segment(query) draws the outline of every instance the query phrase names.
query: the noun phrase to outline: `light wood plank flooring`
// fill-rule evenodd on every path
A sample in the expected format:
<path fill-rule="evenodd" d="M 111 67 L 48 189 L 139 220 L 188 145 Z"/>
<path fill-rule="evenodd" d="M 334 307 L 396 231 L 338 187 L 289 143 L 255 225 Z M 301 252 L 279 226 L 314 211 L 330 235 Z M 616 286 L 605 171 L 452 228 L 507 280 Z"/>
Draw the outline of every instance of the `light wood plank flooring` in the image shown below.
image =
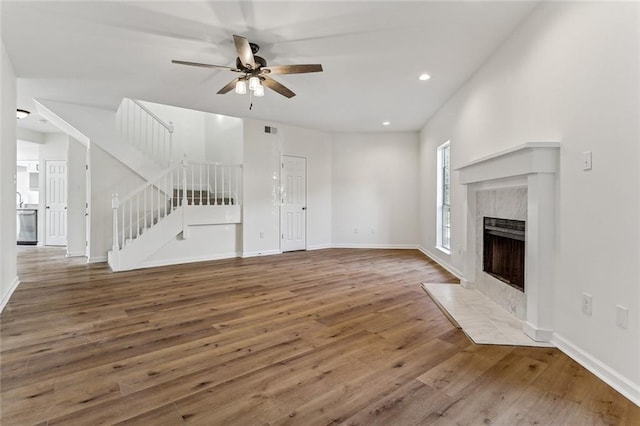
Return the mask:
<path fill-rule="evenodd" d="M 19 274 L 22 281 L 1 317 L 1 425 L 86 425 L 109 424 L 170 425 L 189 423 L 205 425 L 326 425 L 452 425 L 457 424 L 640 425 L 640 409 L 559 351 L 554 349 L 474 345 L 452 325 L 420 288 L 420 282 L 451 282 L 455 279 L 417 251 L 337 249 L 293 253 L 259 258 L 224 260 L 112 274 L 105 264 L 89 265 L 65 258 L 63 249 L 19 248 Z"/>

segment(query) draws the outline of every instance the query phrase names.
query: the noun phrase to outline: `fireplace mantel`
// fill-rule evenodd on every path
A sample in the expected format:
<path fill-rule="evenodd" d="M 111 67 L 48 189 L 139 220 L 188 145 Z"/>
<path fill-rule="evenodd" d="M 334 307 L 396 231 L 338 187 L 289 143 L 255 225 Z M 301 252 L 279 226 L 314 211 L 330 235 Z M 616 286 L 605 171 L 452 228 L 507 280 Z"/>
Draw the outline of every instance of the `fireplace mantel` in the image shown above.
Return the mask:
<path fill-rule="evenodd" d="M 550 341 L 554 328 L 553 314 L 555 277 L 554 267 L 555 245 L 555 197 L 556 175 L 559 170 L 559 160 L 560 144 L 556 142 L 528 142 L 509 149 L 472 161 L 454 169 L 458 174 L 458 181 L 466 187 L 466 220 L 463 275 L 462 286 L 474 288 L 476 276 L 476 193 L 481 190 L 520 187 L 527 187 L 527 208 L 525 246 L 526 318 L 523 322 L 523 331 L 535 341 Z"/>
<path fill-rule="evenodd" d="M 558 152 L 561 144 L 554 142 L 528 142 L 467 163 L 455 169 L 459 174 L 459 182 L 465 185 L 475 183 L 539 173 L 558 173 Z"/>

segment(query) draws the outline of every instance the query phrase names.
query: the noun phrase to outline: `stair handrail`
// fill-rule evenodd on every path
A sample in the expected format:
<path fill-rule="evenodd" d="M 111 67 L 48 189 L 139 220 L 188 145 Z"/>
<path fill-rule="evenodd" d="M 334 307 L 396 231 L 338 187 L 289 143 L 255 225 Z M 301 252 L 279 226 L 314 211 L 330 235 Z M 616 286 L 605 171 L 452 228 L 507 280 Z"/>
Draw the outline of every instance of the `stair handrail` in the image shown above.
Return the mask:
<path fill-rule="evenodd" d="M 172 146 L 172 136 L 174 132 L 174 127 L 172 122 L 165 122 L 141 102 L 137 100 L 129 98 L 123 98 L 116 114 L 118 128 L 126 143 L 132 146 L 148 157 L 162 167 L 169 167 L 171 163 L 173 147 Z"/>
<path fill-rule="evenodd" d="M 148 114 L 164 127 L 171 133 L 175 132 L 174 131 L 174 126 L 172 122 L 166 123 L 159 117 L 145 106 L 139 101 L 135 99 L 130 99 L 131 101 L 137 105 Z"/>
<path fill-rule="evenodd" d="M 151 180 L 144 183 L 120 199 L 117 193 L 112 195 L 113 236 L 112 245 L 112 252 L 116 253 L 125 246 L 126 242 L 137 238 L 148 229 L 173 212 L 175 208 L 182 206 L 173 203 L 173 188 L 182 186 L 182 165 L 176 165 L 162 172 Z"/>
<path fill-rule="evenodd" d="M 126 202 L 133 198 L 137 193 L 141 192 L 146 189 L 150 186 L 157 186 L 157 182 L 159 181 L 167 175 L 179 168 L 182 167 L 181 164 L 177 164 L 168 169 L 164 170 L 148 181 L 147 181 L 140 185 L 123 197 L 118 199 L 121 204 Z"/>

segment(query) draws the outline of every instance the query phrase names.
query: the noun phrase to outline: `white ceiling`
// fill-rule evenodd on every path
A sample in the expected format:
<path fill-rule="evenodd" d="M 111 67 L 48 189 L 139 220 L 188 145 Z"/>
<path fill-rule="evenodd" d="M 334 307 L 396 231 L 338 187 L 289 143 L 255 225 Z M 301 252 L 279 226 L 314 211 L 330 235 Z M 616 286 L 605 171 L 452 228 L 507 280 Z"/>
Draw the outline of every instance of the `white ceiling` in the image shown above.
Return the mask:
<path fill-rule="evenodd" d="M 235 1 L 212 2 L 172 1 L 95 1 L 43 2 L 2 0 L 2 37 L 18 77 L 18 106 L 34 111 L 32 98 L 59 100 L 116 109 L 122 96 L 239 117 L 250 117 L 332 131 L 417 131 L 505 39 L 535 6 L 535 2 L 427 2 L 374 2 L 370 1 L 306 2 Z M 248 95 L 216 95 L 217 91 L 237 75 L 231 72 L 170 64 L 171 59 L 234 66 L 235 56 L 232 34 L 242 35 L 261 46 L 260 53 L 271 65 L 322 63 L 324 73 L 276 76 L 278 80 L 298 94 L 289 100 L 268 89 L 264 98 L 254 100 L 253 110 L 249 111 Z M 21 126 L 43 131 L 36 116 L 22 121 Z M 423 71 L 433 76 L 428 82 L 417 81 Z M 382 128 L 382 121 L 390 121 L 392 125 Z"/>

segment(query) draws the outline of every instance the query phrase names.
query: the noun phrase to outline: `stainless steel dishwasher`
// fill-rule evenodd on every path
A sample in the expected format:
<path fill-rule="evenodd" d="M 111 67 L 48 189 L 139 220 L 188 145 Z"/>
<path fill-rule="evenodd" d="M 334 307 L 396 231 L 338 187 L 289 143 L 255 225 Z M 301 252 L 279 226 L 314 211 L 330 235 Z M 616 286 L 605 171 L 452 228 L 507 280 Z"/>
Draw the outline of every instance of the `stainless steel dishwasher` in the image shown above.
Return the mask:
<path fill-rule="evenodd" d="M 22 245 L 37 245 L 37 209 L 16 209 L 17 217 L 17 244 Z"/>

